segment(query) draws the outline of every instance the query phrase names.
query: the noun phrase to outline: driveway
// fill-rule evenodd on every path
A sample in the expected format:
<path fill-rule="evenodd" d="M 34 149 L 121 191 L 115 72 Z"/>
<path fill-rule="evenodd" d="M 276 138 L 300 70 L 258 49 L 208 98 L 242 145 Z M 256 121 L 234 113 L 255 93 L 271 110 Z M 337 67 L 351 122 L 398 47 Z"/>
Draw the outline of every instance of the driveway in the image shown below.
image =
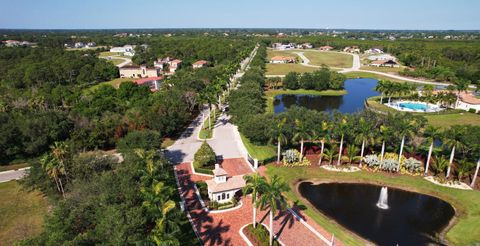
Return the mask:
<path fill-rule="evenodd" d="M 12 170 L 1 172 L 0 173 L 0 183 L 7 182 L 13 180 L 18 180 L 24 177 L 26 174 L 29 167 L 25 168 L 23 168 L 16 170 Z"/>
<path fill-rule="evenodd" d="M 230 121 L 230 117 L 224 114 L 221 114 L 214 126 L 214 130 L 213 139 L 207 141 L 214 150 L 216 154 L 224 159 L 231 158 L 243 158 L 247 159 L 247 152 L 243 144 L 238 131 L 237 126 L 233 125 Z"/>

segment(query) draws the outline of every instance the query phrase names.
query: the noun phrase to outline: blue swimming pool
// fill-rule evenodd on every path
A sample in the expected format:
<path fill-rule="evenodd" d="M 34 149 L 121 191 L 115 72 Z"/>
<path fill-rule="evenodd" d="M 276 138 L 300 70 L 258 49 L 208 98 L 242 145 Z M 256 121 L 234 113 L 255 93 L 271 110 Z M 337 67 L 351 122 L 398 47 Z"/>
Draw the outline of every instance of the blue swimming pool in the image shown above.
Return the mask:
<path fill-rule="evenodd" d="M 423 103 L 416 103 L 407 102 L 403 103 L 399 103 L 399 105 L 401 108 L 405 108 L 413 110 L 424 111 L 426 111 L 428 109 L 428 105 Z"/>

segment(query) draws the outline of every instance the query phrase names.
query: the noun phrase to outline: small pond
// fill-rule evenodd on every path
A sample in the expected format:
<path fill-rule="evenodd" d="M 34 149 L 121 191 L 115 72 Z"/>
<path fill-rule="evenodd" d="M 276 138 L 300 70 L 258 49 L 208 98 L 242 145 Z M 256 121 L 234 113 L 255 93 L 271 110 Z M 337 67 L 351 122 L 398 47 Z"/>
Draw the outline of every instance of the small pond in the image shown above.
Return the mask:
<path fill-rule="evenodd" d="M 382 187 L 368 184 L 330 183 L 314 185 L 310 182 L 304 182 L 299 185 L 299 193 L 321 212 L 353 232 L 366 239 L 380 245 L 426 245 L 430 243 L 439 244 L 438 240 L 436 235 L 447 225 L 456 212 L 449 203 L 434 197 L 393 188 L 384 189 L 387 195 L 386 199 L 387 209 L 381 209 L 378 205 Z"/>
<path fill-rule="evenodd" d="M 293 95 L 283 94 L 275 96 L 274 105 L 274 112 L 277 114 L 285 111 L 293 105 L 296 105 L 315 110 L 331 112 L 334 110 L 338 110 L 343 113 L 353 113 L 364 109 L 364 100 L 370 97 L 379 95 L 379 93 L 374 90 L 378 81 L 374 79 L 362 78 L 357 79 L 349 79 L 344 82 L 344 87 L 348 94 L 341 96 L 330 96 L 308 95 L 301 94 L 299 95 Z"/>

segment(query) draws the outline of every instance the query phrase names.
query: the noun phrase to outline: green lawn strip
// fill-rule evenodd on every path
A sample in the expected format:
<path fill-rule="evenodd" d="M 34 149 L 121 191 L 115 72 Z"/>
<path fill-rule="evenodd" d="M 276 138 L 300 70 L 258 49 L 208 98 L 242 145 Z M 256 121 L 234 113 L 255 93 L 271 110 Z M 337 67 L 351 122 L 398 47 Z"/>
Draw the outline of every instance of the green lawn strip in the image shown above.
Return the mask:
<path fill-rule="evenodd" d="M 425 116 L 431 126 L 440 127 L 446 129 L 453 125 L 465 125 L 469 124 L 474 125 L 480 125 L 480 115 L 461 110 L 450 110 L 445 111 L 441 111 L 436 113 L 412 113 L 412 114 Z M 389 112 L 393 113 L 398 111 L 394 109 L 384 105 L 379 102 L 380 96 L 370 97 L 372 98 L 367 99 L 368 107 L 372 108 L 373 110 L 385 112 Z M 389 99 L 384 97 L 384 102 Z"/>
<path fill-rule="evenodd" d="M 117 89 L 119 88 L 120 84 L 124 82 L 131 81 L 133 82 L 134 79 L 130 78 L 116 78 L 110 81 L 101 82 L 98 84 L 92 86 L 85 89 L 84 88 L 84 92 L 86 92 L 94 90 L 100 87 L 101 86 L 106 85 L 110 85 Z"/>
<path fill-rule="evenodd" d="M 20 185 L 15 181 L 9 181 L 11 182 L 0 183 L 0 211 L 0 244 L 5 245 L 14 245 L 15 241 L 38 235 L 42 230 L 45 215 L 47 214 L 47 209 L 48 203 L 46 198 L 38 191 L 29 192 L 22 190 Z"/>
<path fill-rule="evenodd" d="M 3 166 L 0 166 L 0 172 L 12 170 L 17 170 L 21 168 L 29 167 L 31 165 L 28 163 L 19 163 L 17 164 L 11 164 Z"/>
<path fill-rule="evenodd" d="M 302 52 L 304 52 L 304 56 L 308 58 L 310 60 L 310 64 L 313 65 L 326 65 L 332 67 L 344 68 L 348 68 L 352 67 L 353 61 L 353 56 L 348 54 L 345 54 L 337 52 L 326 52 L 310 50 L 306 50 Z"/>
<path fill-rule="evenodd" d="M 215 123 L 218 118 L 218 117 L 220 114 L 219 110 L 215 110 L 215 116 L 214 114 L 212 118 L 211 116 L 211 129 L 209 129 L 209 124 L 208 122 L 209 118 L 207 117 L 204 122 L 203 121 L 202 127 L 199 133 L 199 138 L 203 140 L 212 138 L 213 136 L 213 132 Z"/>
<path fill-rule="evenodd" d="M 360 70 L 366 70 L 382 72 L 387 73 L 394 73 L 398 75 L 398 72 L 402 71 L 406 68 L 404 67 L 380 67 L 370 66 L 366 65 L 368 66 L 361 66 Z"/>
<path fill-rule="evenodd" d="M 274 146 L 270 145 L 256 145 L 250 142 L 250 140 L 242 134 L 240 134 L 242 141 L 248 152 L 252 157 L 259 160 L 259 162 L 260 162 L 271 159 L 276 157 L 276 149 Z"/>
<path fill-rule="evenodd" d="M 296 72 L 300 73 L 311 72 L 321 69 L 320 68 L 304 66 L 300 64 L 275 64 L 269 63 L 267 64 L 266 65 L 266 75 L 285 75 L 290 72 Z"/>
<path fill-rule="evenodd" d="M 395 187 L 431 195 L 438 197 L 450 203 L 456 209 L 456 217 L 454 225 L 446 234 L 446 239 L 453 245 L 467 245 L 480 242 L 480 208 L 480 192 L 455 189 L 439 186 L 429 182 L 418 176 L 400 175 L 391 175 L 380 172 L 376 173 L 364 171 L 351 173 L 331 172 L 319 168 L 303 167 L 291 168 L 268 165 L 267 170 L 268 175 L 276 174 L 282 177 L 288 182 L 292 190 L 284 194 L 292 202 L 298 202 L 306 207 L 305 213 L 330 233 L 334 233 L 345 245 L 363 245 L 362 239 L 335 223 L 325 216 L 318 212 L 307 204 L 303 203 L 299 196 L 295 191 L 296 182 L 300 180 L 315 180 L 339 182 L 354 182 L 371 183 Z"/>
<path fill-rule="evenodd" d="M 299 90 L 271 90 L 265 91 L 266 105 L 266 112 L 269 113 L 274 113 L 274 108 L 273 104 L 275 96 L 283 94 L 298 95 L 298 94 L 313 95 L 334 96 L 339 96 L 347 94 L 347 90 L 325 90 L 321 91 L 313 90 L 297 89 Z"/>
<path fill-rule="evenodd" d="M 408 81 L 397 79 L 382 75 L 371 73 L 364 71 L 356 71 L 354 72 L 350 72 L 344 73 L 347 77 L 348 78 L 352 79 L 357 78 L 370 78 L 380 80 L 389 80 L 395 82 L 402 82 L 400 83 L 408 82 Z"/>

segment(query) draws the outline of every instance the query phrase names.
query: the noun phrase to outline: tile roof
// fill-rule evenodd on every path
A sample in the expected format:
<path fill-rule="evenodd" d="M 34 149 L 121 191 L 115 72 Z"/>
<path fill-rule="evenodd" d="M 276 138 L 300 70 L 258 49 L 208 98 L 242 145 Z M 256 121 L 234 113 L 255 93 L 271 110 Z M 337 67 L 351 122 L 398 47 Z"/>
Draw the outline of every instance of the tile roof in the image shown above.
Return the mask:
<path fill-rule="evenodd" d="M 200 61 L 196 61 L 196 62 L 192 64 L 195 65 L 204 65 L 208 63 L 208 61 L 204 60 L 198 60 Z"/>
<path fill-rule="evenodd" d="M 153 81 L 159 81 L 164 79 L 163 75 L 158 77 L 151 77 L 138 79 L 134 81 L 134 82 L 138 84 L 142 84 Z"/>
<path fill-rule="evenodd" d="M 207 185 L 209 190 L 214 193 L 232 190 L 239 189 L 243 188 L 246 184 L 244 178 L 243 180 L 243 175 L 238 175 L 228 178 L 227 177 L 227 181 L 222 183 L 216 183 L 213 179 L 204 181 L 208 184 Z"/>
<path fill-rule="evenodd" d="M 276 61 L 288 61 L 295 60 L 295 57 L 285 56 L 275 56 L 271 58 L 271 60 Z"/>

